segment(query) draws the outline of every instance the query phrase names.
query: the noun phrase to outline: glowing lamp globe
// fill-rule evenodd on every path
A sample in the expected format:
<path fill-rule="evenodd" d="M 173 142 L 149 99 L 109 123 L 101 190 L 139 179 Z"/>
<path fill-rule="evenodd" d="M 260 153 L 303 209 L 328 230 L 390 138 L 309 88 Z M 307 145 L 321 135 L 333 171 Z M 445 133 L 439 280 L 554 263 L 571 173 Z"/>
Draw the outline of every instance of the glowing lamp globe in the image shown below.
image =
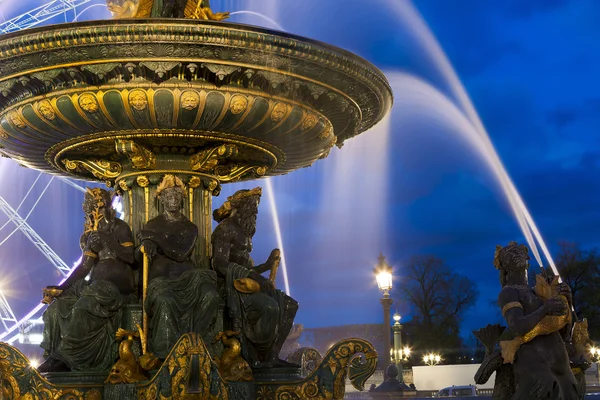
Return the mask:
<path fill-rule="evenodd" d="M 397 323 L 399 323 L 400 319 L 401 321 L 401 316 L 396 312 L 393 316 L 394 321 Z"/>
<path fill-rule="evenodd" d="M 389 296 L 389 292 L 392 288 L 392 269 L 385 261 L 385 257 L 381 253 L 378 259 L 378 263 L 374 270 L 374 272 L 379 289 L 384 292 L 384 296 Z"/>
<path fill-rule="evenodd" d="M 376 278 L 379 289 L 385 292 L 386 292 L 392 289 L 392 275 L 390 271 L 380 271 L 376 274 Z"/>

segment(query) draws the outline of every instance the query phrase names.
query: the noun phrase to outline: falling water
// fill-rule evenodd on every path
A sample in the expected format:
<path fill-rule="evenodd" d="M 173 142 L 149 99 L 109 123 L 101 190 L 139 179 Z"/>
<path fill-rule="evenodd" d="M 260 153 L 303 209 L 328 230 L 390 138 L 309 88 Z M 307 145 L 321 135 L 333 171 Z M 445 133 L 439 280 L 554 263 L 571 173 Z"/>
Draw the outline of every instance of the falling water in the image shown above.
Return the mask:
<path fill-rule="evenodd" d="M 273 216 L 273 221 L 276 237 L 277 242 L 281 252 L 281 259 L 280 263 L 283 275 L 284 283 L 285 287 L 285 291 L 288 296 L 291 296 L 287 270 L 287 266 L 286 262 L 282 236 L 281 231 L 279 219 L 279 215 L 277 209 L 274 192 L 271 180 L 269 177 L 266 181 L 267 196 L 268 196 L 272 214 Z"/>
<path fill-rule="evenodd" d="M 481 139 L 480 150 L 494 171 L 510 204 L 514 214 L 525 237 L 539 265 L 543 264 L 536 245 L 536 240 L 555 274 L 558 276 L 558 272 L 547 247 L 539 231 L 528 210 L 503 165 L 464 87 L 435 37 L 421 16 L 409 1 L 399 1 L 385 0 L 386 4 L 397 13 L 403 25 L 413 32 L 415 37 L 428 52 L 434 63 L 439 69 L 460 105 L 472 127 Z"/>
<path fill-rule="evenodd" d="M 283 27 L 273 19 L 261 13 L 253 11 L 247 10 L 240 10 L 242 11 L 238 11 L 232 12 L 230 14 L 231 16 L 240 15 L 244 15 L 255 16 L 260 18 L 263 19 L 268 22 L 275 28 L 281 31 L 285 31 Z"/>

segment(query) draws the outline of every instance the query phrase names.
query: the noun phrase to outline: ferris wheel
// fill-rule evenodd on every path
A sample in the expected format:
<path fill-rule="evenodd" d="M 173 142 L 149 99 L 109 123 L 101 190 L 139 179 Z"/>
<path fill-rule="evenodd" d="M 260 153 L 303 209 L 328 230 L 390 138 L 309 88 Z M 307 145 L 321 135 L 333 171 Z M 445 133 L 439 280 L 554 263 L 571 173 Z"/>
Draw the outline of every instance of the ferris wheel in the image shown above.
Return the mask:
<path fill-rule="evenodd" d="M 85 188 L 69 179 L 61 177 L 52 177 L 48 179 L 40 180 L 43 175 L 40 171 L 16 207 L 6 200 L 0 188 L 0 211 L 9 218 L 0 227 L 0 249 L 14 234 L 24 236 L 46 259 L 56 272 L 60 282 L 64 281 L 72 271 L 73 267 L 72 263 L 65 262 L 30 224 L 27 220 L 52 185 L 67 185 L 80 192 L 85 192 Z M 29 5 L 37 3 L 45 3 L 27 11 L 11 15 L 16 3 L 10 2 L 13 9 L 8 9 L 8 0 L 0 0 L 0 34 L 5 34 L 46 24 L 77 21 L 93 8 L 106 8 L 105 0 L 62 0 L 42 1 L 36 0 L 28 2 Z M 36 325 L 41 324 L 41 315 L 45 307 L 42 303 L 23 315 L 18 317 L 13 310 L 2 287 L 0 287 L 0 340 L 12 344 L 17 340 L 23 343 L 39 344 L 42 338 L 40 334 L 26 336 Z M 38 192 L 33 204 L 26 213 L 22 209 L 27 200 L 32 201 L 32 192 Z M 6 165 L 14 162 L 4 159 L 0 163 Z M 36 174 L 35 170 L 30 173 Z M 98 17 L 97 13 L 93 16 Z"/>

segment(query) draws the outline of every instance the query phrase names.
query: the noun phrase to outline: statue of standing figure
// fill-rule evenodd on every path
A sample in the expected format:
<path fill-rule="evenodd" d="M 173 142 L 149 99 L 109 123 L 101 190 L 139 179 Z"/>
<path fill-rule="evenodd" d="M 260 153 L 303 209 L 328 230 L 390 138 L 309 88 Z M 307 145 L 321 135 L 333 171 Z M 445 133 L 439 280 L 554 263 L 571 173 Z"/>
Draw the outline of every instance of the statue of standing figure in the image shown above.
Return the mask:
<path fill-rule="evenodd" d="M 165 359 L 175 344 L 184 333 L 193 332 L 201 334 L 207 345 L 215 340 L 212 334 L 220 301 L 217 289 L 217 279 L 215 271 L 197 268 L 192 260 L 192 255 L 198 235 L 198 228 L 182 212 L 186 192 L 185 186 L 180 179 L 173 175 L 165 175 L 155 194 L 165 210 L 160 215 L 148 221 L 138 234 L 138 238 L 146 254 L 150 259 L 148 294 L 145 307 L 150 319 L 148 344 L 150 352 L 160 359 Z"/>
<path fill-rule="evenodd" d="M 512 241 L 508 246 L 497 248 L 494 264 L 499 271 L 502 288 L 498 298 L 498 304 L 514 339 L 501 341 L 502 357 L 505 364 L 512 363 L 515 382 L 513 400 L 540 400 L 544 399 L 569 400 L 579 399 L 581 395 L 578 391 L 576 380 L 571 370 L 565 343 L 571 329 L 571 314 L 570 310 L 572 301 L 570 288 L 564 283 L 558 283 L 558 277 L 549 278 L 538 274 L 535 290 L 528 286 L 527 273 L 529 256 L 527 248 Z"/>
<path fill-rule="evenodd" d="M 215 229 L 212 236 L 213 254 L 213 266 L 224 283 L 223 289 L 226 299 L 226 316 L 229 330 L 239 333 L 243 358 L 254 368 L 268 367 L 295 366 L 280 359 L 279 353 L 293 325 L 293 321 L 298 308 L 298 303 L 282 291 L 275 289 L 273 280 L 265 278 L 261 274 L 268 271 L 276 271 L 280 261 L 280 250 L 274 249 L 265 264 L 253 266 L 250 257 L 252 246 L 252 239 L 255 233 L 259 202 L 262 193 L 260 187 L 250 190 L 240 190 L 233 195 L 217 210 L 213 213 L 213 217 L 219 224 Z"/>
<path fill-rule="evenodd" d="M 43 315 L 44 325 L 43 339 L 41 346 L 45 351 L 46 361 L 37 369 L 41 372 L 62 371 L 104 371 L 110 368 L 117 356 L 118 345 L 113 338 L 120 324 L 122 306 L 137 299 L 133 270 L 134 252 L 132 234 L 128 224 L 117 218 L 116 213 L 112 206 L 112 196 L 108 191 L 101 189 L 88 189 L 84 198 L 83 209 L 86 216 L 86 229 L 80 241 L 83 252 L 82 261 L 61 285 L 44 287 L 44 301 L 50 305 Z M 89 281 L 84 280 L 89 274 Z"/>

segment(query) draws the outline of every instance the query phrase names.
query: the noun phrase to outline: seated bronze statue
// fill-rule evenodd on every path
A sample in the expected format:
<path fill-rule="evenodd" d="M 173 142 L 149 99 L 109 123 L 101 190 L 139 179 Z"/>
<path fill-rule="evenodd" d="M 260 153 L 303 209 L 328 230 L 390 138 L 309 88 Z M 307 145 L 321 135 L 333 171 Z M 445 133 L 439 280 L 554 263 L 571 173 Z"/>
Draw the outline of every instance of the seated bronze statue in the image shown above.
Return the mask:
<path fill-rule="evenodd" d="M 540 399 L 573 400 L 580 398 L 576 380 L 571 370 L 570 363 L 565 344 L 571 329 L 571 293 L 568 285 L 558 282 L 558 277 L 547 278 L 538 274 L 535 291 L 527 285 L 528 251 L 525 246 L 512 242 L 504 248 L 498 247 L 494 263 L 499 270 L 502 289 L 498 298 L 498 304 L 514 338 L 510 340 L 500 341 L 504 363 L 513 363 L 514 387 L 513 400 L 536 400 Z"/>
<path fill-rule="evenodd" d="M 118 346 L 114 338 L 121 321 L 121 309 L 124 304 L 137 300 L 133 270 L 134 252 L 132 234 L 128 224 L 117 218 L 112 205 L 112 195 L 104 189 L 88 189 L 85 195 L 83 207 L 86 218 L 86 228 L 80 242 L 83 250 L 82 260 L 65 282 L 58 286 L 49 286 L 44 289 L 44 302 L 51 303 L 43 315 L 44 325 L 43 339 L 41 346 L 45 351 L 46 361 L 37 369 L 41 372 L 58 371 L 107 371 L 117 358 Z M 84 280 L 89 274 L 89 281 Z"/>
<path fill-rule="evenodd" d="M 293 325 L 293 321 L 299 304 L 293 299 L 274 287 L 274 279 L 266 279 L 261 274 L 268 271 L 276 272 L 280 259 L 280 250 L 274 249 L 265 264 L 253 266 L 250 257 L 253 236 L 255 232 L 261 188 L 251 190 L 241 190 L 230 196 L 223 206 L 213 213 L 214 218 L 219 224 L 214 231 L 212 238 L 213 250 L 213 266 L 223 281 L 223 288 L 226 298 L 226 329 L 239 333 L 243 358 L 254 368 L 281 366 L 293 366 L 279 358 L 279 353 Z"/>
<path fill-rule="evenodd" d="M 150 258 L 149 281 L 147 292 L 146 310 L 150 318 L 148 337 L 149 351 L 160 359 L 164 359 L 182 335 L 189 332 L 194 332 L 202 335 L 207 344 L 216 339 L 209 336 L 214 325 L 220 300 L 217 290 L 217 278 L 214 271 L 197 268 L 191 258 L 198 235 L 198 228 L 182 213 L 183 201 L 186 195 L 185 186 L 180 179 L 172 175 L 166 175 L 159 186 L 156 194 L 164 209 L 160 215 L 147 222 L 142 231 L 137 234 L 146 256 Z"/>

